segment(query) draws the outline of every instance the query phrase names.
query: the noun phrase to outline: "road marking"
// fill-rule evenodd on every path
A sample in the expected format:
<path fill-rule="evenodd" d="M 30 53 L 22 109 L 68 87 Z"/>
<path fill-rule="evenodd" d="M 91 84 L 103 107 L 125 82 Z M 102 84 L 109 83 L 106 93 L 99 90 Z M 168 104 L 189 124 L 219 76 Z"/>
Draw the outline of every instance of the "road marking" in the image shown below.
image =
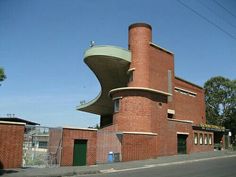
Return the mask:
<path fill-rule="evenodd" d="M 199 159 L 191 160 L 187 160 L 175 162 L 166 163 L 156 164 L 145 165 L 140 167 L 131 168 L 123 169 L 117 169 L 117 170 L 113 168 L 108 169 L 104 170 L 100 170 L 101 173 L 113 173 L 129 171 L 137 170 L 141 169 L 145 169 L 157 167 L 167 166 L 172 165 L 176 165 L 188 163 L 192 163 L 196 162 L 212 160 L 227 158 L 236 157 L 236 155 L 228 155 L 226 156 L 214 157 Z"/>

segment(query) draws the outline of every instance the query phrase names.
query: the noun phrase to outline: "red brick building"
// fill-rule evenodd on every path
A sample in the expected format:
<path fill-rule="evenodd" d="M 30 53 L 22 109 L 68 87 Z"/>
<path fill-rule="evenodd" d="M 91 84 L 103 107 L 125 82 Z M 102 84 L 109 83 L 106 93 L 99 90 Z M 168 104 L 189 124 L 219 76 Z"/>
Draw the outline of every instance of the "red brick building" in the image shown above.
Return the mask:
<path fill-rule="evenodd" d="M 204 95 L 204 91 L 202 87 L 176 76 L 175 77 L 174 58 L 174 54 L 152 42 L 152 28 L 149 24 L 141 23 L 137 23 L 129 26 L 128 50 L 113 46 L 92 46 L 85 52 L 84 61 L 95 74 L 100 82 L 101 86 L 101 92 L 93 101 L 79 105 L 78 110 L 97 114 L 101 116 L 101 130 L 98 131 L 97 154 L 103 154 L 103 158 L 111 151 L 120 153 L 120 159 L 124 161 L 144 159 L 152 158 L 165 155 L 174 155 L 180 153 L 190 153 L 202 151 L 213 151 L 214 135 L 211 128 L 205 128 L 206 122 Z M 112 146 L 112 142 L 105 153 L 99 145 L 107 143 L 108 138 L 102 138 L 105 132 L 110 133 L 110 138 L 116 145 L 118 141 L 119 146 Z M 97 162 L 103 162 L 102 158 L 97 156 Z"/>
<path fill-rule="evenodd" d="M 214 149 L 214 143 L 222 141 L 224 128 L 206 124 L 204 93 L 203 88 L 179 77 L 175 76 L 174 59 L 174 54 L 152 42 L 152 27 L 144 23 L 137 23 L 129 26 L 128 50 L 114 46 L 97 46 L 92 44 L 90 48 L 85 51 L 84 60 L 89 67 L 96 75 L 101 85 L 101 92 L 95 99 L 87 103 L 82 102 L 78 110 L 100 115 L 101 120 L 100 125 L 101 129 L 79 128 L 67 127 L 54 129 L 50 127 L 48 146 L 48 153 L 53 159 L 53 163 L 63 166 L 80 165 L 92 165 L 98 163 L 106 163 L 110 157 L 109 153 L 113 152 L 115 157 L 114 161 L 125 161 L 146 159 L 153 158 L 160 156 L 191 153 L 205 151 L 210 151 Z M 4 119 L 0 123 L 0 168 L 12 168 L 21 167 L 25 125 L 24 123 L 9 122 Z"/>

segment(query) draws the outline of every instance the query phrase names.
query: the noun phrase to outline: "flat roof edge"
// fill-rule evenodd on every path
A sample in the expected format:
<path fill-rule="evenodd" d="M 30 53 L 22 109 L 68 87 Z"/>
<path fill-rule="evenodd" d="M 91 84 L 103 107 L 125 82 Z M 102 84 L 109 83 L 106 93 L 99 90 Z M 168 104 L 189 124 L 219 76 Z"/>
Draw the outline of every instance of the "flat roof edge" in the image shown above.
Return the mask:
<path fill-rule="evenodd" d="M 164 48 L 163 48 L 156 44 L 152 42 L 149 42 L 150 45 L 163 51 L 169 54 L 174 55 L 174 53 Z"/>
<path fill-rule="evenodd" d="M 157 133 L 149 132 L 131 132 L 125 131 L 123 132 L 117 132 L 117 134 L 133 134 L 140 135 L 144 135 L 157 136 L 158 134 Z"/>
<path fill-rule="evenodd" d="M 26 125 L 26 123 L 18 122 L 4 121 L 0 121 L 0 124 L 6 124 L 19 125 Z"/>
<path fill-rule="evenodd" d="M 191 82 L 177 76 L 175 76 L 175 79 L 177 79 L 192 85 L 201 89 L 205 89 L 203 87 Z"/>
<path fill-rule="evenodd" d="M 92 131 L 96 131 L 99 129 L 91 128 L 84 128 L 69 126 L 64 126 L 63 129 L 75 129 L 79 130 Z"/>

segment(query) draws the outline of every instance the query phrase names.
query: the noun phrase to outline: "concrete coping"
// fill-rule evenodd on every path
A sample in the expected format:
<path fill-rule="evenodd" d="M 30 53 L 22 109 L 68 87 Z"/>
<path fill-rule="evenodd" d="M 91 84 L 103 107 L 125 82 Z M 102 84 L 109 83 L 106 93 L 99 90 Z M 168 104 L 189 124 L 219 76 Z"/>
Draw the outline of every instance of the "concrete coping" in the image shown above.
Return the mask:
<path fill-rule="evenodd" d="M 193 124 L 194 122 L 190 120 L 186 120 L 176 119 L 167 118 L 167 120 L 172 121 L 180 122 Z"/>
<path fill-rule="evenodd" d="M 159 49 L 169 54 L 174 55 L 174 53 L 164 48 L 163 48 L 152 42 L 149 42 L 150 45 Z"/>
<path fill-rule="evenodd" d="M 92 131 L 96 131 L 99 129 L 91 128 L 84 128 L 69 126 L 64 126 L 63 129 L 75 129 L 79 130 Z"/>
<path fill-rule="evenodd" d="M 0 121 L 0 124 L 6 124 L 19 125 L 24 125 L 25 127 L 26 123 L 21 122 L 17 122 L 5 121 Z"/>
<path fill-rule="evenodd" d="M 114 93 L 119 91 L 128 90 L 138 90 L 150 92 L 161 94 L 168 96 L 172 96 L 172 94 L 162 91 L 149 88 L 143 87 L 120 87 L 122 88 L 118 88 L 110 90 L 109 95 L 110 96 Z"/>
<path fill-rule="evenodd" d="M 135 71 L 135 68 L 130 68 L 129 70 L 128 68 L 127 74 L 128 74 L 133 71 Z"/>
<path fill-rule="evenodd" d="M 116 97 L 112 98 L 113 101 L 118 99 L 122 99 L 124 97 L 119 96 L 121 97 Z"/>
<path fill-rule="evenodd" d="M 175 114 L 175 110 L 169 109 L 167 109 L 167 113 L 171 114 Z"/>
<path fill-rule="evenodd" d="M 176 134 L 185 135 L 189 135 L 189 133 L 187 132 L 176 132 Z"/>
<path fill-rule="evenodd" d="M 131 132 L 125 131 L 123 132 L 117 132 L 117 134 L 133 134 L 142 135 L 146 135 L 157 136 L 158 134 L 157 133 L 149 132 Z"/>

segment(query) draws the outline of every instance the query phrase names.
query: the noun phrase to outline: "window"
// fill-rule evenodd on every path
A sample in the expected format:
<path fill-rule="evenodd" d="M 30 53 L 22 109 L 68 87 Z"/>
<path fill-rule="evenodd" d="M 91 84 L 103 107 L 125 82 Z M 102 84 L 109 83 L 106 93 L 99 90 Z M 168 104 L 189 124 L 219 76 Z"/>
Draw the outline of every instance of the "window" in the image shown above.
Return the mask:
<path fill-rule="evenodd" d="M 133 80 L 133 70 L 129 72 L 129 82 L 132 82 Z"/>
<path fill-rule="evenodd" d="M 173 119 L 175 114 L 175 110 L 169 109 L 167 111 L 167 118 Z"/>
<path fill-rule="evenodd" d="M 174 114 L 168 113 L 168 118 L 173 119 L 174 118 Z"/>
<path fill-rule="evenodd" d="M 133 74 L 135 70 L 135 68 L 131 68 L 127 71 L 128 77 L 128 82 L 132 82 L 133 80 L 133 75 L 135 74 Z"/>
<path fill-rule="evenodd" d="M 207 134 L 204 134 L 204 144 L 207 145 L 208 143 L 208 138 Z"/>
<path fill-rule="evenodd" d="M 193 92 L 192 91 L 177 87 L 175 87 L 175 92 L 178 92 L 184 95 L 187 95 L 192 97 L 196 97 L 197 93 Z"/>
<path fill-rule="evenodd" d="M 119 112 L 120 106 L 120 99 L 118 98 L 119 99 L 115 99 L 114 102 L 114 112 Z"/>
<path fill-rule="evenodd" d="M 47 148 L 48 142 L 46 141 L 39 141 L 39 146 L 37 147 L 42 148 Z"/>
<path fill-rule="evenodd" d="M 187 93 L 190 95 L 188 96 L 195 97 L 196 97 L 196 95 L 191 93 Z"/>
<path fill-rule="evenodd" d="M 201 146 L 203 143 L 203 135 L 204 134 L 200 133 L 199 142 Z"/>
<path fill-rule="evenodd" d="M 212 145 L 212 134 L 209 134 L 209 140 L 208 138 L 209 145 Z"/>
<path fill-rule="evenodd" d="M 194 144 L 197 145 L 198 143 L 198 133 L 194 133 Z"/>

